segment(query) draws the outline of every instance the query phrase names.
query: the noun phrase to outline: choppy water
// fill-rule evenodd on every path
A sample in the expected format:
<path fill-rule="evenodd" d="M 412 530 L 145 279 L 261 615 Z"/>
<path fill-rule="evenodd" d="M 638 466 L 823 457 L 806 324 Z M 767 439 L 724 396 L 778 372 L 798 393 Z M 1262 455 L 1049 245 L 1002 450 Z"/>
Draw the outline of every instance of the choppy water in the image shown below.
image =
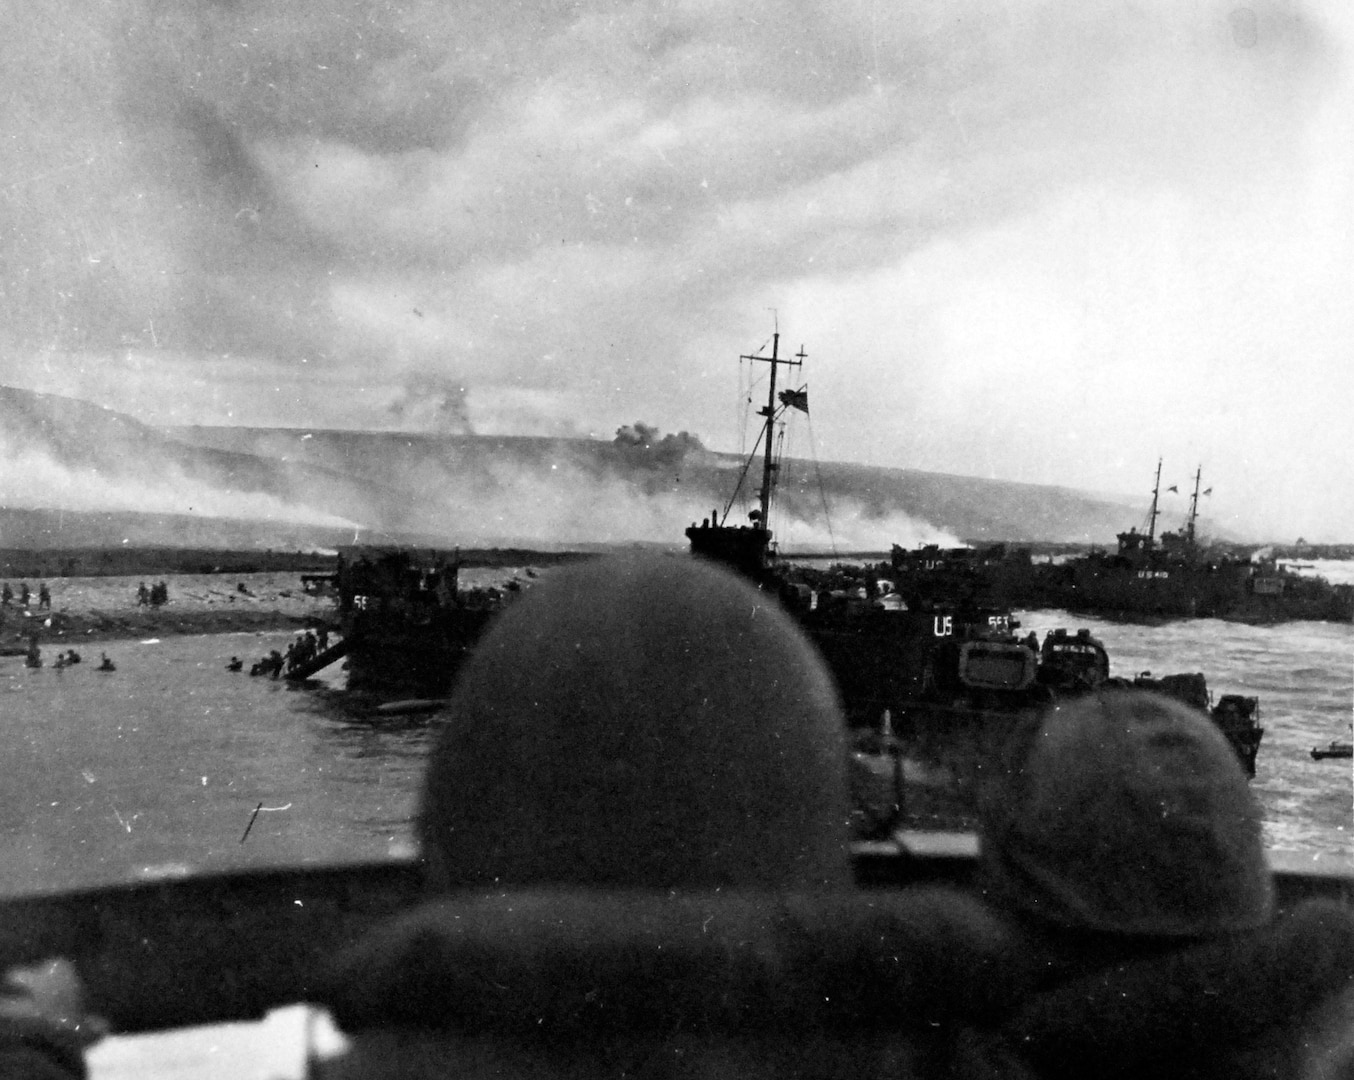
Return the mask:
<path fill-rule="evenodd" d="M 1022 613 L 1022 632 L 1033 629 L 1042 636 L 1047 629 L 1086 627 L 1106 645 L 1113 675 L 1127 677 L 1149 670 L 1156 676 L 1186 672 L 1203 672 L 1215 700 L 1227 692 L 1259 697 L 1264 732 L 1253 787 L 1265 812 L 1267 840 L 1272 847 L 1312 853 L 1354 854 L 1354 772 L 1348 759 L 1312 760 L 1312 747 L 1347 738 L 1354 715 L 1354 623 L 1295 622 L 1264 628 L 1211 620 L 1182 621 L 1156 627 L 1112 623 L 1089 617 L 1049 611 Z"/>
<path fill-rule="evenodd" d="M 169 638 L 153 643 L 119 642 L 107 647 L 118 671 L 98 673 L 89 655 L 75 667 L 26 669 L 21 658 L 0 658 L 0 749 L 8 770 L 0 791 L 0 893 L 22 894 L 192 870 L 364 861 L 409 852 L 419 779 L 436 722 L 421 720 L 377 726 L 347 716 L 333 694 L 224 670 L 231 654 L 250 660 L 288 642 L 289 634 Z M 1254 786 L 1265 809 L 1271 845 L 1313 854 L 1350 853 L 1354 813 L 1350 761 L 1312 761 L 1310 748 L 1346 734 L 1354 707 L 1354 626 L 1304 622 L 1266 629 L 1201 620 L 1154 628 L 1117 625 L 1051 611 L 1024 613 L 1024 629 L 1087 626 L 1109 647 L 1115 673 L 1203 671 L 1215 696 L 1229 692 L 1260 696 L 1266 733 Z M 259 803 L 264 808 L 244 834 Z"/>

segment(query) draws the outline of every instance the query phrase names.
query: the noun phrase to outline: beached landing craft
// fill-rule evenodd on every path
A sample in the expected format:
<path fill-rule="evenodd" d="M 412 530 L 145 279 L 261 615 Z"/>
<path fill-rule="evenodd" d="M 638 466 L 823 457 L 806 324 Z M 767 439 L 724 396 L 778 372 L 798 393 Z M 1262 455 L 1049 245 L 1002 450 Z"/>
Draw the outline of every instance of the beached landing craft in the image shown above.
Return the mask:
<path fill-rule="evenodd" d="M 346 660 L 348 691 L 391 702 L 443 699 L 448 693 L 455 676 L 496 615 L 521 592 L 522 583 L 515 577 L 504 585 L 467 588 L 460 583 L 465 562 L 460 552 L 394 547 L 363 546 L 341 549 L 335 575 L 311 575 L 311 585 L 331 588 L 337 593 L 340 642 L 288 673 L 291 680 L 303 679 L 339 660 Z M 489 561 L 478 565 L 500 566 L 562 562 L 594 556 L 578 552 L 543 553 L 511 549 L 491 549 Z"/>
<path fill-rule="evenodd" d="M 328 587 L 337 592 L 341 641 L 287 672 L 292 681 L 304 679 L 340 660 L 347 660 L 347 690 L 386 698 L 437 699 L 449 692 L 451 680 L 505 599 L 499 590 L 459 590 L 459 559 L 454 553 L 368 546 L 341 550 L 334 575 L 310 575 L 306 588 Z"/>

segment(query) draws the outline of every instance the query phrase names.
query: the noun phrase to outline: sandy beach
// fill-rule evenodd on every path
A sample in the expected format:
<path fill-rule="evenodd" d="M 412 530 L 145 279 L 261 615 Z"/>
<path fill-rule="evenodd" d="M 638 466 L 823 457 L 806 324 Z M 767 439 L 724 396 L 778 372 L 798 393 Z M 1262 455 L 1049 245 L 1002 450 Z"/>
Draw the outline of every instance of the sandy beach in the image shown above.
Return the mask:
<path fill-rule="evenodd" d="M 68 644 L 77 648 L 81 642 L 158 636 L 272 630 L 336 624 L 337 604 L 333 592 L 318 596 L 304 591 L 298 573 L 262 573 L 239 575 L 172 575 L 157 579 L 129 577 L 70 577 L 45 580 L 51 595 L 51 608 L 39 607 L 39 580 L 27 580 L 31 593 L 29 605 L 20 605 L 20 581 L 8 582 L 16 597 L 0 611 L 0 646 L 10 650 L 25 646 L 33 635 L 44 645 Z M 157 607 L 138 604 L 138 589 L 143 580 L 148 588 L 161 580 L 167 585 L 168 601 Z"/>
<path fill-rule="evenodd" d="M 326 627 L 338 629 L 337 596 L 332 590 L 317 594 L 304 590 L 299 572 L 272 572 L 249 574 L 178 574 L 152 578 L 114 576 L 25 579 L 31 591 L 29 605 L 20 604 L 20 579 L 8 579 L 15 598 L 0 610 L 0 649 L 10 652 L 24 649 L 34 635 L 42 646 L 67 644 L 78 649 L 80 643 L 172 635 L 284 630 Z M 515 579 L 524 585 L 548 570 L 522 566 L 462 569 L 460 580 L 461 589 L 503 587 Z M 143 581 L 148 589 L 158 581 L 166 583 L 169 601 L 158 607 L 138 604 L 138 588 Z M 39 586 L 45 581 L 51 593 L 51 609 L 39 607 Z"/>

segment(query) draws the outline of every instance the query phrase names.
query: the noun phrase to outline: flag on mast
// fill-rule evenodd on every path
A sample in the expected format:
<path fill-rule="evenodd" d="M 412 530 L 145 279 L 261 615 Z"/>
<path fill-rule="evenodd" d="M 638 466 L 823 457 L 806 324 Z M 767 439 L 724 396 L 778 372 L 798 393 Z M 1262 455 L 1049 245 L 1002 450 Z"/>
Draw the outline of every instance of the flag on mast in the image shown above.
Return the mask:
<path fill-rule="evenodd" d="M 803 387 L 797 390 L 791 389 L 781 391 L 778 396 L 781 403 L 787 407 L 798 409 L 807 415 L 809 412 L 807 388 Z"/>

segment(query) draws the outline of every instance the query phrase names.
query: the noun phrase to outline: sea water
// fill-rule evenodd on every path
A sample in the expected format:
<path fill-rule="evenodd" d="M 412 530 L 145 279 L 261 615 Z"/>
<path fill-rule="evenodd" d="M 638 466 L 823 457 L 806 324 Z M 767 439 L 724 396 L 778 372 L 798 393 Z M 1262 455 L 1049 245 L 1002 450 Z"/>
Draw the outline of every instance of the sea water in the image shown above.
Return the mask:
<path fill-rule="evenodd" d="M 1354 623 L 1293 622 L 1264 627 L 1210 620 L 1183 620 L 1159 626 L 1124 624 L 1053 611 L 1023 613 L 1021 632 L 1036 631 L 1041 639 L 1047 630 L 1086 628 L 1103 642 L 1110 656 L 1112 675 L 1127 678 L 1149 671 L 1154 677 L 1182 673 L 1203 673 L 1214 701 L 1226 693 L 1258 698 L 1264 733 L 1252 786 L 1264 812 L 1266 841 L 1272 847 L 1319 857 L 1323 854 L 1354 855 L 1354 770 L 1349 759 L 1313 760 L 1311 749 L 1348 737 L 1354 714 Z"/>
<path fill-rule="evenodd" d="M 407 855 L 414 847 L 413 822 L 424 761 L 442 718 L 354 715 L 331 684 L 297 685 L 247 674 L 250 662 L 291 640 L 289 634 L 248 634 L 105 643 L 117 671 L 97 672 L 97 646 L 71 667 L 26 668 L 21 657 L 0 657 L 0 754 L 7 772 L 0 790 L 0 894 L 16 895 L 189 873 L 252 867 L 329 865 Z M 1354 791 L 1349 760 L 1312 760 L 1311 748 L 1346 736 L 1354 707 L 1354 625 L 1302 622 L 1259 628 L 1200 619 L 1146 628 L 1041 610 L 1021 613 L 1022 631 L 1086 627 L 1107 645 L 1115 674 L 1203 672 L 1214 695 L 1233 693 L 1259 697 L 1265 733 L 1253 786 L 1263 808 L 1269 845 L 1319 858 L 1354 851 Z M 234 654 L 246 662 L 243 673 L 226 670 Z"/>
<path fill-rule="evenodd" d="M 323 865 L 380 859 L 410 852 L 418 784 L 433 728 L 428 722 L 375 725 L 350 716 L 340 695 L 323 683 L 300 685 L 248 674 L 249 665 L 272 649 L 284 650 L 293 635 L 267 633 L 199 636 L 109 642 L 86 649 L 81 663 L 57 669 L 55 650 L 44 649 L 46 666 L 27 669 L 21 656 L 0 658 L 0 757 L 8 770 L 0 791 L 0 892 L 9 895 L 241 867 Z M 106 651 L 117 670 L 98 672 L 98 651 Z M 226 670 L 235 654 L 246 664 L 241 673 Z"/>

